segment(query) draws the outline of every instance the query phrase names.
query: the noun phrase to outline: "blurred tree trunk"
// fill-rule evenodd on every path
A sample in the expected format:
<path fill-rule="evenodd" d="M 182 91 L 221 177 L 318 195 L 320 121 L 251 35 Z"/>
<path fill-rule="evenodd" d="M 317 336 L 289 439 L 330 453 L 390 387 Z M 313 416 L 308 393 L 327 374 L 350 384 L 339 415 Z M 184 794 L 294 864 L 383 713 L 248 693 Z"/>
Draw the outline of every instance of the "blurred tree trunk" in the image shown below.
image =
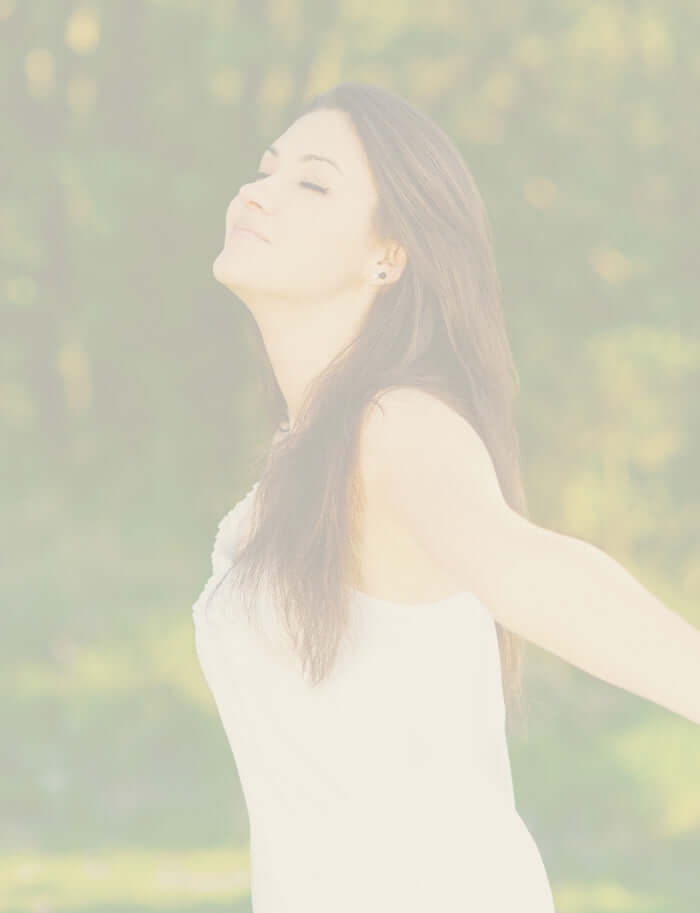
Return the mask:
<path fill-rule="evenodd" d="M 35 412 L 35 427 L 47 446 L 41 450 L 52 458 L 62 454 L 68 439 L 68 418 L 63 382 L 59 369 L 59 354 L 65 328 L 65 312 L 70 309 L 74 291 L 68 234 L 67 212 L 60 172 L 66 133 L 66 87 L 70 66 L 69 52 L 57 42 L 55 46 L 48 45 L 42 34 L 34 36 L 28 7 L 19 3 L 4 29 L 11 29 L 11 53 L 15 59 L 15 79 L 8 85 L 9 107 L 20 126 L 20 148 L 13 148 L 15 181 L 6 191 L 9 198 L 20 197 L 22 206 L 32 209 L 32 219 L 40 260 L 35 276 L 38 292 L 35 304 L 17 315 L 17 337 L 15 343 L 25 353 L 26 373 Z M 36 97 L 29 89 L 25 69 L 27 55 L 38 48 L 48 50 L 54 61 L 53 89 L 45 96 Z M 72 4 L 66 0 L 56 0 L 61 9 L 56 18 L 66 22 Z"/>

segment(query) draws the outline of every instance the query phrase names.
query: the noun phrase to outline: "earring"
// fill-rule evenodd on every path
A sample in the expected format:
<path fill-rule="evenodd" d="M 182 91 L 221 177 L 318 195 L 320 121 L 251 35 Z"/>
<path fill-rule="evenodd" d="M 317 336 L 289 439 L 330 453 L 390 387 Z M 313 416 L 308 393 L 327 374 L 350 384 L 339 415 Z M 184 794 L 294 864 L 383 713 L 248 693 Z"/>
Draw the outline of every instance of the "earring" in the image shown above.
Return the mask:
<path fill-rule="evenodd" d="M 379 273 L 378 276 L 381 279 L 385 279 L 386 277 L 386 272 L 383 271 Z"/>

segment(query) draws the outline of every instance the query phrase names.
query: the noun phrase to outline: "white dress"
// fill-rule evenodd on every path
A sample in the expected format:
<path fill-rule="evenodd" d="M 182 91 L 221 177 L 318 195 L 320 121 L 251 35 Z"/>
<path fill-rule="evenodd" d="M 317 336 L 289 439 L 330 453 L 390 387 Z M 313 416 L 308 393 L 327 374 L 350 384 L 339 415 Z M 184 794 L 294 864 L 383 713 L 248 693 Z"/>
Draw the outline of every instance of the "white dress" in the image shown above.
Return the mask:
<path fill-rule="evenodd" d="M 230 743 L 247 806 L 250 829 L 250 882 L 253 913 L 424 913 L 428 910 L 474 913 L 554 913 L 553 897 L 539 850 L 515 807 L 506 732 L 498 645 L 493 616 L 474 595 L 466 591 L 435 602 L 395 603 L 351 590 L 351 620 L 328 678 L 314 687 L 302 678 L 299 659 L 279 633 L 271 600 L 264 596 L 254 607 L 262 613 L 263 629 L 252 627 L 238 598 L 225 581 L 205 613 L 205 599 L 225 572 L 251 513 L 257 482 L 219 523 L 212 556 L 212 574 L 192 608 L 197 656 Z"/>

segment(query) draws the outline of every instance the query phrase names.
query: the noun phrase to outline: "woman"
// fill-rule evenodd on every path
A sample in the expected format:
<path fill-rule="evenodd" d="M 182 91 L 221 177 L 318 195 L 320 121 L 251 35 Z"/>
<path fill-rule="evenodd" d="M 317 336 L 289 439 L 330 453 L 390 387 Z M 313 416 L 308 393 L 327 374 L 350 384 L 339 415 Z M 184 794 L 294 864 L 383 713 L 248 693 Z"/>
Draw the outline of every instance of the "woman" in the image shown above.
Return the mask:
<path fill-rule="evenodd" d="M 225 245 L 213 264 L 213 276 L 243 300 L 256 321 L 289 421 L 276 432 L 257 482 L 221 521 L 214 543 L 211 577 L 193 608 L 198 656 L 234 753 L 250 819 L 251 897 L 255 913 L 335 913 L 440 909 L 486 913 L 552 913 L 553 898 L 541 855 L 515 807 L 505 725 L 520 700 L 521 636 L 599 676 L 692 718 L 698 711 L 686 694 L 698 681 L 698 632 L 642 589 L 617 563 L 587 543 L 543 529 L 527 520 L 514 415 L 517 378 L 505 331 L 487 217 L 473 178 L 457 150 L 439 127 L 394 93 L 363 83 L 345 83 L 312 100 L 260 160 L 258 171 L 228 205 Z M 646 625 L 629 625 L 642 612 L 665 638 L 661 649 Z M 648 675 L 650 660 L 667 662 L 668 682 Z"/>

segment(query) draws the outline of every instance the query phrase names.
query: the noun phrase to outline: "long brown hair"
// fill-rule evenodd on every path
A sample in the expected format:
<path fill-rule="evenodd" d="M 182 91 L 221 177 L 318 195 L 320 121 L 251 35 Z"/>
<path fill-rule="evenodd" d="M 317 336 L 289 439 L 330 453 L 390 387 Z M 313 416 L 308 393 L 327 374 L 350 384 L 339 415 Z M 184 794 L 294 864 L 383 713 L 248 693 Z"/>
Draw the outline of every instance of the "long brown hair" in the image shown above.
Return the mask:
<path fill-rule="evenodd" d="M 298 412 L 296 428 L 271 445 L 257 489 L 250 535 L 221 581 L 234 571 L 241 586 L 253 594 L 264 577 L 284 610 L 286 630 L 314 684 L 326 678 L 347 622 L 349 587 L 358 577 L 356 519 L 364 501 L 355 476 L 358 435 L 366 408 L 391 387 L 414 387 L 431 392 L 472 423 L 490 453 L 505 501 L 525 517 L 528 513 L 520 472 L 520 455 L 514 410 L 520 382 L 507 339 L 487 213 L 472 176 L 460 153 L 439 126 L 394 92 L 363 82 L 345 82 L 307 101 L 298 116 L 319 109 L 336 109 L 348 114 L 364 147 L 379 196 L 373 226 L 379 238 L 390 238 L 402 245 L 408 258 L 402 275 L 391 285 L 380 289 L 356 338 L 352 340 L 313 382 Z M 522 709 L 521 638 L 496 623 L 507 717 Z"/>

